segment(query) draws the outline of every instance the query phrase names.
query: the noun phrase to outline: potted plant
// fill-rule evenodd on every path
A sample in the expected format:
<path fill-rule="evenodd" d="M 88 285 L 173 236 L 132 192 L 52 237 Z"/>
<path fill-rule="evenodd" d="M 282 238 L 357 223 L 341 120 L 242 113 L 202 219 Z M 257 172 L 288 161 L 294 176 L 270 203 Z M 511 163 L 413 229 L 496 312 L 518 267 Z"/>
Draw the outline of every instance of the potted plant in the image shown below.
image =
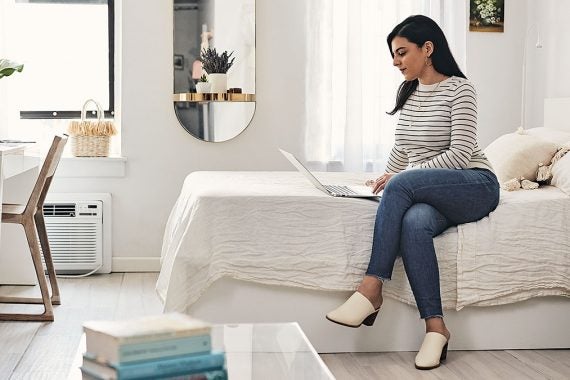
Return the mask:
<path fill-rule="evenodd" d="M 12 75 L 15 71 L 20 72 L 23 70 L 24 65 L 11 61 L 7 59 L 0 59 L 0 78 L 1 78 Z"/>
<path fill-rule="evenodd" d="M 215 48 L 209 48 L 202 50 L 200 60 L 203 65 L 203 70 L 207 72 L 209 81 L 211 86 L 209 90 L 213 93 L 225 93 L 227 90 L 227 73 L 234 63 L 235 57 L 232 57 L 233 52 L 229 53 L 225 51 L 219 55 Z"/>
<path fill-rule="evenodd" d="M 208 93 L 210 92 L 210 88 L 211 86 L 206 75 L 204 73 L 200 78 L 196 84 L 196 92 L 199 93 Z"/>

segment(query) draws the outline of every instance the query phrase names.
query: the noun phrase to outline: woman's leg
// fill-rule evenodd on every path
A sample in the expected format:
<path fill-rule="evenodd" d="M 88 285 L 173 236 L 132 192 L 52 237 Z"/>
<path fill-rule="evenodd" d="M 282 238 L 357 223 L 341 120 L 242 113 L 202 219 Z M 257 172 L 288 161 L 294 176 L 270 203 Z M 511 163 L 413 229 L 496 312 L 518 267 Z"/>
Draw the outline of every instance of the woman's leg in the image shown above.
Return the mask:
<path fill-rule="evenodd" d="M 404 216 L 414 204 L 423 203 L 431 206 L 448 220 L 448 225 L 470 222 L 483 218 L 498 205 L 499 185 L 495 175 L 487 170 L 419 169 L 402 172 L 391 179 L 385 189 L 377 213 L 371 258 L 366 274 L 358 289 L 344 304 L 327 314 L 327 319 L 346 326 L 358 327 L 362 324 L 372 325 L 382 302 L 382 282 L 391 278 L 394 262 L 401 248 L 402 228 Z M 429 295 L 424 298 L 433 304 L 438 304 L 439 290 L 439 275 L 435 261 L 435 280 L 430 283 L 431 290 L 437 289 L 437 295 Z M 435 321 L 431 318 L 425 322 L 431 325 L 444 321 Z M 445 228 L 441 227 L 432 230 L 441 232 Z M 433 242 L 430 243 L 433 251 Z"/>
<path fill-rule="evenodd" d="M 401 248 L 400 252 L 403 260 L 405 270 L 419 310 L 421 318 L 425 319 L 426 327 L 426 332 L 436 332 L 445 336 L 448 341 L 451 335 L 444 324 L 440 293 L 440 284 L 437 257 L 432 239 L 453 224 L 434 207 L 424 203 L 415 203 L 404 215 L 402 225 Z"/>
<path fill-rule="evenodd" d="M 381 299 L 382 282 L 391 278 L 394 262 L 401 250 L 402 222 L 406 213 L 414 204 L 424 203 L 433 207 L 447 219 L 450 225 L 454 225 L 478 220 L 487 215 L 497 206 L 499 195 L 499 184 L 494 174 L 485 170 L 425 169 L 404 171 L 393 177 L 386 186 L 377 212 L 374 231 L 373 244 L 370 262 L 363 281 L 357 290 L 365 295 L 376 307 Z"/>
<path fill-rule="evenodd" d="M 371 258 L 366 274 L 386 281 L 391 278 L 394 263 L 400 249 L 402 222 L 405 214 L 414 203 L 425 203 L 434 207 L 453 224 L 465 223 L 481 219 L 494 209 L 498 203 L 499 185 L 493 173 L 485 170 L 425 169 L 404 171 L 394 176 L 388 183 L 384 191 L 377 213 L 375 225 Z"/>
<path fill-rule="evenodd" d="M 434 207 L 424 203 L 416 203 L 410 207 L 403 217 L 400 245 L 400 253 L 402 257 L 405 270 L 422 319 L 433 317 L 443 317 L 440 293 L 440 287 L 438 263 L 434 246 L 433 238 L 453 224 Z"/>

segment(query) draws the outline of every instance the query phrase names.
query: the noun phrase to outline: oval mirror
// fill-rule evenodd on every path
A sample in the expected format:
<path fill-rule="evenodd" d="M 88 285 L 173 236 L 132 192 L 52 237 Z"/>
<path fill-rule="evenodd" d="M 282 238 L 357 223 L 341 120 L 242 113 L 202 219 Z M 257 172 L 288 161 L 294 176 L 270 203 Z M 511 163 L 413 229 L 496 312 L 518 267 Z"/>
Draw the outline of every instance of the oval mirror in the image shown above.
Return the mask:
<path fill-rule="evenodd" d="M 195 137 L 205 141 L 218 142 L 229 140 L 242 132 L 250 122 L 255 110 L 255 0 L 173 0 L 174 10 L 174 106 L 177 117 L 184 129 Z"/>

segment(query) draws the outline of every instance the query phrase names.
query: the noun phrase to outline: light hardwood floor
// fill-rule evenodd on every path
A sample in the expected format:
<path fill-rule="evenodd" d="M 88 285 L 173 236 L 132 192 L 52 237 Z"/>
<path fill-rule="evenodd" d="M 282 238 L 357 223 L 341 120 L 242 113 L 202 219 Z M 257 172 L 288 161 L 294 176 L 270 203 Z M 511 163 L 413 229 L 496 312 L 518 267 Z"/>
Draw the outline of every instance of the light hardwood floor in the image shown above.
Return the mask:
<path fill-rule="evenodd" d="M 66 379 L 75 357 L 82 332 L 81 326 L 84 321 L 96 319 L 121 319 L 141 315 L 160 314 L 162 306 L 154 290 L 157 273 L 115 273 L 110 275 L 101 275 L 78 279 L 60 279 L 62 305 L 55 307 L 55 321 L 51 323 L 25 322 L 0 322 L 0 379 Z M 325 354 L 321 356 L 338 380 L 351 379 L 511 379 L 570 379 L 570 350 L 517 350 L 513 351 L 450 351 L 446 364 L 432 371 L 418 371 L 413 366 L 414 352 L 382 353 Z M 0 294 L 19 292 L 22 296 L 37 292 L 35 288 L 0 286 Z M 17 307 L 36 307 L 23 305 L 14 306 L 0 305 L 0 310 L 13 310 Z"/>

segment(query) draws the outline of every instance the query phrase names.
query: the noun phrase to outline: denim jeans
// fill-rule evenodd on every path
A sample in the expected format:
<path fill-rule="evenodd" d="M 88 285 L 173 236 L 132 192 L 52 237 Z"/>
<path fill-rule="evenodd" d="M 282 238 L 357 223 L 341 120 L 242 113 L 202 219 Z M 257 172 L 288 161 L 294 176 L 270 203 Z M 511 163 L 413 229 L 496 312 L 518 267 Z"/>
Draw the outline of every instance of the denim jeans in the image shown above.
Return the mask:
<path fill-rule="evenodd" d="M 385 280 L 391 279 L 394 263 L 398 254 L 402 257 L 405 270 L 419 310 L 421 318 L 443 316 L 440 293 L 439 270 L 433 242 L 433 238 L 451 226 L 476 221 L 486 216 L 498 206 L 500 187 L 495 174 L 485 169 L 417 169 L 404 171 L 393 176 L 385 188 L 377 211 L 370 262 L 366 274 Z"/>

